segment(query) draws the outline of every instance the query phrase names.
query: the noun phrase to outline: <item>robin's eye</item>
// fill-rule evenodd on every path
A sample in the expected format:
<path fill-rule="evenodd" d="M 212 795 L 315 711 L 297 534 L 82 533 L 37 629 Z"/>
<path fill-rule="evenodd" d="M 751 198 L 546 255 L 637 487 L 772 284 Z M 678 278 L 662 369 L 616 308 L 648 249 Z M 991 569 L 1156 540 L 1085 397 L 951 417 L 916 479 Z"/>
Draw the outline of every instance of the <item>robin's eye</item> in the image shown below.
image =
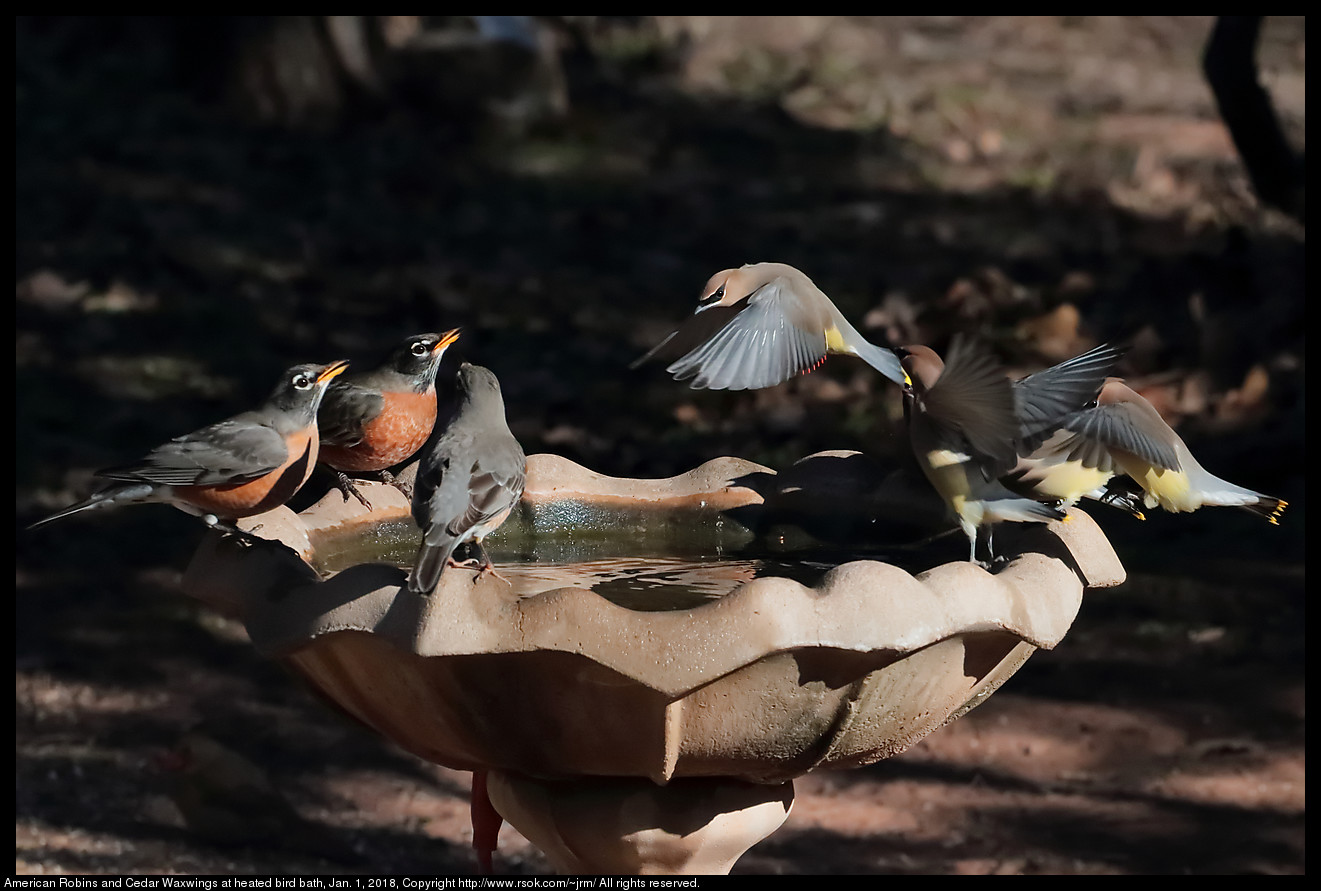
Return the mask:
<path fill-rule="evenodd" d="M 313 379 L 308 375 L 304 373 L 300 373 L 293 378 L 293 385 L 298 389 L 307 389 L 313 384 Z"/>
<path fill-rule="evenodd" d="M 416 356 L 422 356 L 427 354 L 429 350 L 425 342 L 417 342 L 412 345 L 411 350 L 412 354 Z"/>

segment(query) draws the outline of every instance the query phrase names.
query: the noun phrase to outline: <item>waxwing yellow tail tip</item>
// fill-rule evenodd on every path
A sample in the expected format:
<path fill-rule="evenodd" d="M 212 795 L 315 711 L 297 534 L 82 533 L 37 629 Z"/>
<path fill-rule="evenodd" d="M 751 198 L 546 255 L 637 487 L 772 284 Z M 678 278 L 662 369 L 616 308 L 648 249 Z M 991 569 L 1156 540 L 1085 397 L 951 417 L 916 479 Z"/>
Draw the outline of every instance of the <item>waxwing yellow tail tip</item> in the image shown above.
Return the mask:
<path fill-rule="evenodd" d="M 1138 520 L 1143 521 L 1147 519 L 1144 513 L 1140 511 L 1134 510 L 1133 514 Z"/>

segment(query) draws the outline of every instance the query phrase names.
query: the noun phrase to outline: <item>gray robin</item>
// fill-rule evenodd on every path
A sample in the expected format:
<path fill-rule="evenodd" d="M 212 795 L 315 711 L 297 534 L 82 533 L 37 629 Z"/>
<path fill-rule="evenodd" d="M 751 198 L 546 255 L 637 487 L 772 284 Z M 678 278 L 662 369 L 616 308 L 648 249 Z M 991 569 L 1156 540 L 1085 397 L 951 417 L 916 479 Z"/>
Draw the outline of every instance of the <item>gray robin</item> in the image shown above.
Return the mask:
<path fill-rule="evenodd" d="M 1275 525 L 1287 505 L 1285 501 L 1229 483 L 1204 469 L 1151 403 L 1118 378 L 1108 378 L 1092 404 L 1061 419 L 1055 432 L 1025 455 L 1006 481 L 1015 488 L 1026 486 L 1038 493 L 1051 494 L 1073 504 L 1083 496 L 1124 508 L 1142 518 L 1138 505 L 1174 512 L 1190 512 L 1205 506 L 1237 506 L 1263 517 Z"/>
<path fill-rule="evenodd" d="M 137 463 L 100 470 L 96 475 L 110 482 L 86 500 L 33 524 L 34 528 L 82 511 L 103 509 L 136 503 L 164 502 L 202 518 L 211 525 L 265 512 L 285 503 L 308 479 L 316 464 L 318 449 L 317 408 L 330 382 L 348 366 L 342 359 L 328 365 L 301 364 L 288 370 L 262 407 L 173 439 L 150 452 Z"/>
<path fill-rule="evenodd" d="M 758 263 L 719 272 L 709 279 L 692 318 L 636 362 L 633 368 L 653 358 L 672 360 L 666 370 L 678 380 L 690 380 L 693 389 L 758 389 L 776 385 L 798 374 L 814 371 L 831 353 L 860 357 L 895 384 L 907 384 L 896 353 L 868 342 L 848 321 L 829 298 L 802 271 L 783 263 Z"/>
<path fill-rule="evenodd" d="M 906 392 L 911 444 L 920 467 L 957 519 L 970 541 L 970 561 L 976 562 L 976 541 L 984 528 L 989 558 L 993 560 L 992 525 L 1000 521 L 1041 522 L 1065 518 L 1063 499 L 1053 494 L 1011 491 L 1000 479 L 1015 468 L 1028 441 L 1047 438 L 1063 418 L 1093 400 L 1120 351 L 1104 346 L 1019 381 L 1010 381 L 1001 365 L 982 346 L 956 337 L 947 362 L 925 345 L 899 348 L 903 369 L 912 381 Z"/>
<path fill-rule="evenodd" d="M 509 429 L 497 376 L 484 367 L 463 363 L 455 376 L 454 385 L 431 438 L 422 448 L 412 501 L 412 515 L 424 534 L 408 583 L 410 592 L 428 594 L 435 589 L 445 568 L 458 565 L 452 557 L 459 546 L 470 541 L 477 546 L 479 574 L 495 571 L 480 542 L 499 526 L 520 501 L 524 487 L 526 460 L 523 450 Z"/>
<path fill-rule="evenodd" d="M 321 442 L 319 461 L 336 472 L 344 496 L 353 495 L 366 507 L 371 507 L 346 473 L 375 472 L 410 495 L 387 471 L 410 458 L 421 448 L 432 432 L 437 412 L 435 377 L 446 349 L 459 338 L 459 328 L 442 333 L 414 334 L 395 348 L 381 368 L 346 376 L 330 385 L 318 413 Z"/>

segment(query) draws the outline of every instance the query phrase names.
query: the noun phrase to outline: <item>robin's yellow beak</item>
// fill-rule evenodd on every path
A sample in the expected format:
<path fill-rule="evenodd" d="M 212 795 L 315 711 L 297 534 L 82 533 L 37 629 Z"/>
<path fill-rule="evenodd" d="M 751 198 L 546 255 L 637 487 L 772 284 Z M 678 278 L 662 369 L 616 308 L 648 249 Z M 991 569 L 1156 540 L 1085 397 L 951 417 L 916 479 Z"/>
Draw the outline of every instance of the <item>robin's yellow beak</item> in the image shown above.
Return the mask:
<path fill-rule="evenodd" d="M 436 345 L 432 349 L 433 354 L 440 352 L 444 350 L 458 339 L 460 335 L 461 329 L 456 328 L 442 334 Z"/>
<path fill-rule="evenodd" d="M 345 371 L 349 366 L 349 360 L 338 360 L 325 366 L 318 374 L 316 380 L 318 384 L 326 383 Z"/>

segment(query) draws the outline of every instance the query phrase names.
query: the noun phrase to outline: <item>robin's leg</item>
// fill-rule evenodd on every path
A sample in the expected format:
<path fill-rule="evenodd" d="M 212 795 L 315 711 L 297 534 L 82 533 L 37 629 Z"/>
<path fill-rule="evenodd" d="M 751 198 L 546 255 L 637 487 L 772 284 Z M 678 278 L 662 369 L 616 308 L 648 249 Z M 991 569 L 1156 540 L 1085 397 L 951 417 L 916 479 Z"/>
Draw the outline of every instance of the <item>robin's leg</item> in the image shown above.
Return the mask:
<path fill-rule="evenodd" d="M 402 493 L 411 501 L 413 492 L 412 487 L 407 482 L 396 477 L 386 469 L 379 472 L 382 482 L 388 485 L 392 485 Z"/>
<path fill-rule="evenodd" d="M 471 541 L 460 542 L 448 559 L 447 566 L 470 568 L 476 568 L 481 564 L 475 552 L 476 544 Z M 461 558 L 455 556 L 455 554 L 463 554 Z"/>
<path fill-rule="evenodd" d="M 474 580 L 474 584 L 484 576 L 488 574 L 495 576 L 508 584 L 513 584 L 505 577 L 498 573 L 484 548 L 479 541 L 474 541 L 473 544 L 480 558 L 480 566 L 477 574 Z"/>
<path fill-rule="evenodd" d="M 366 498 L 347 475 L 341 471 L 335 471 L 337 481 L 337 485 L 343 496 L 346 503 L 350 495 L 357 499 L 368 511 L 372 510 L 372 506 Z"/>
<path fill-rule="evenodd" d="M 239 528 L 233 522 L 221 519 L 215 515 L 207 513 L 201 516 L 201 520 L 210 528 L 226 533 L 233 533 L 243 535 L 249 534 Z"/>
<path fill-rule="evenodd" d="M 250 544 L 264 539 L 255 534 L 258 529 L 263 528 L 261 524 L 254 526 L 252 530 L 243 530 L 231 521 L 223 520 L 212 514 L 204 514 L 199 518 L 210 528 L 228 535 L 235 535 L 244 542 Z"/>

